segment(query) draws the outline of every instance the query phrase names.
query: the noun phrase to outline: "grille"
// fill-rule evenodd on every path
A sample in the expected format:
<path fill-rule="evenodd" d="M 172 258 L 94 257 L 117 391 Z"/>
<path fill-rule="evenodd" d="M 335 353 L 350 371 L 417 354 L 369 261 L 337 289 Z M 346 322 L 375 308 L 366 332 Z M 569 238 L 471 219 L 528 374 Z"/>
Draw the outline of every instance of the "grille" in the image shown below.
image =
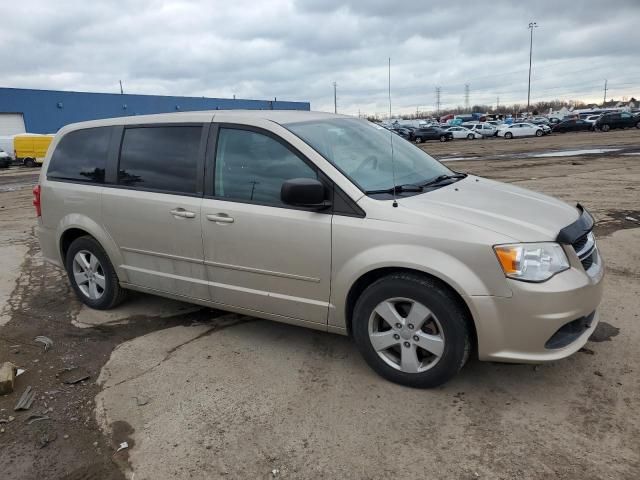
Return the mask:
<path fill-rule="evenodd" d="M 581 259 L 581 262 L 585 271 L 589 269 L 592 266 L 593 262 L 593 253 L 587 257 L 583 259 Z"/>
<path fill-rule="evenodd" d="M 594 261 L 595 249 L 595 240 L 592 232 L 588 232 L 588 233 L 578 238 L 572 245 L 572 246 L 579 257 L 582 265 L 585 271 L 589 269 L 592 265 Z"/>
<path fill-rule="evenodd" d="M 576 240 L 572 245 L 575 251 L 578 252 L 587 244 L 588 238 L 588 234 L 585 234 Z"/>

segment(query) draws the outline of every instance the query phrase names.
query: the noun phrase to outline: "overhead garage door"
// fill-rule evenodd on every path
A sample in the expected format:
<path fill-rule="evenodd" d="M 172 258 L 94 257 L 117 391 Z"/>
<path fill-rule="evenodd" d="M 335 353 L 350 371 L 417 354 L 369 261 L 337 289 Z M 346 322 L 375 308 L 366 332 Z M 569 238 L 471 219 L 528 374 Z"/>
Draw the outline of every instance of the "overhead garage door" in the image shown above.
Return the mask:
<path fill-rule="evenodd" d="M 25 132 L 25 126 L 23 117 L 23 113 L 0 113 L 0 136 L 5 136 L 23 133 Z"/>

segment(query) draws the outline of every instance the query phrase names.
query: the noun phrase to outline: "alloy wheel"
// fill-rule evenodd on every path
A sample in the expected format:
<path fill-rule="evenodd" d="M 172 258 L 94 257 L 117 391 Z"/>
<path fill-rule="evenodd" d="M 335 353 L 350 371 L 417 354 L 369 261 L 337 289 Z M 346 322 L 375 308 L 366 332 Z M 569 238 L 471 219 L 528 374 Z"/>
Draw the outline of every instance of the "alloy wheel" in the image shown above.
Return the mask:
<path fill-rule="evenodd" d="M 80 291 L 87 297 L 92 300 L 98 300 L 104 294 L 106 285 L 106 280 L 104 271 L 96 255 L 86 250 L 81 250 L 74 255 L 73 264 L 73 273 L 74 279 Z"/>
<path fill-rule="evenodd" d="M 436 316 L 423 304 L 408 298 L 391 298 L 379 303 L 370 315 L 368 327 L 369 337 L 372 346 L 380 358 L 389 366 L 405 373 L 421 373 L 430 369 L 438 363 L 444 352 L 445 340 L 441 325 Z"/>

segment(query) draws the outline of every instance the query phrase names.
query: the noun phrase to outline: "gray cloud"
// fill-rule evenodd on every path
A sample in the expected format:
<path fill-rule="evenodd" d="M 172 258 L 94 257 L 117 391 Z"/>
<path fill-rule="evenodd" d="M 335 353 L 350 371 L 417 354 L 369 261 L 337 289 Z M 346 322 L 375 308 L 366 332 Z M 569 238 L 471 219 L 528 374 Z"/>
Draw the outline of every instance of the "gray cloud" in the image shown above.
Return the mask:
<path fill-rule="evenodd" d="M 640 95 L 640 70 L 634 33 L 640 19 L 640 1 L 595 1 L 568 2 L 540 0 L 534 2 L 476 1 L 403 4 L 386 0 L 357 0 L 185 1 L 117 0 L 106 2 L 25 0 L 4 12 L 0 37 L 0 61 L 4 86 L 116 92 L 121 78 L 127 92 L 205 96 L 310 100 L 314 109 L 333 110 L 332 81 L 338 82 L 339 110 L 348 113 L 387 112 L 387 57 L 392 57 L 392 83 L 394 112 L 433 108 L 435 86 L 441 86 L 444 107 L 463 104 L 464 84 L 471 84 L 471 103 L 509 103 L 526 101 L 529 36 L 528 21 L 535 20 L 540 26 L 534 34 L 533 100 L 560 98 L 600 100 L 605 77 L 609 80 L 610 97 Z"/>

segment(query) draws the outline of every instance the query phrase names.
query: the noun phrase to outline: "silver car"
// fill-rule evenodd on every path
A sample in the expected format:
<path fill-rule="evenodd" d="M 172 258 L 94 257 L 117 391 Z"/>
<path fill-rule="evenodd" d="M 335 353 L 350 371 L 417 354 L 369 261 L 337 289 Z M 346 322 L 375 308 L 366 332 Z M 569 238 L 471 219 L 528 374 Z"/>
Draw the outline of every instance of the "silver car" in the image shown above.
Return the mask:
<path fill-rule="evenodd" d="M 366 121 L 325 113 L 289 111 L 216 111 L 140 116 L 94 121 L 66 126 L 56 135 L 33 193 L 43 257 L 66 270 L 70 282 L 80 300 L 94 309 L 109 309 L 120 303 L 131 289 L 257 317 L 351 336 L 369 365 L 388 380 L 415 387 L 434 387 L 452 378 L 472 355 L 482 360 L 508 362 L 541 362 L 558 360 L 580 350 L 596 327 L 602 291 L 603 265 L 592 231 L 593 219 L 586 210 L 525 189 L 450 170 L 417 147 Z"/>

